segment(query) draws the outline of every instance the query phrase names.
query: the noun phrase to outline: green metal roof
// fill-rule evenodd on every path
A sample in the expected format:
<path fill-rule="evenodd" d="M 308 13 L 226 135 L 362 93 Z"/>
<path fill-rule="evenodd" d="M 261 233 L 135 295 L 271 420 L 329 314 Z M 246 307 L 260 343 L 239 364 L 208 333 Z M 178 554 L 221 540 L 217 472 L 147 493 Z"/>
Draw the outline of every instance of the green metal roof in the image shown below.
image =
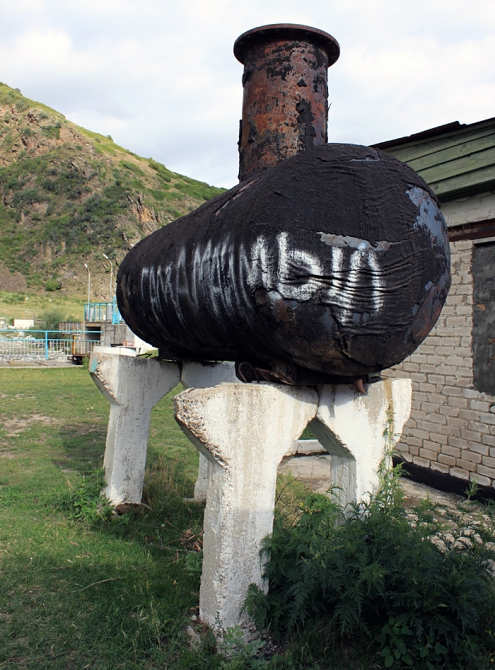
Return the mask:
<path fill-rule="evenodd" d="M 393 155 L 410 166 L 424 178 L 442 202 L 495 188 L 495 117 L 487 120 L 471 124 L 462 124 L 455 122 L 406 137 L 372 145 Z"/>

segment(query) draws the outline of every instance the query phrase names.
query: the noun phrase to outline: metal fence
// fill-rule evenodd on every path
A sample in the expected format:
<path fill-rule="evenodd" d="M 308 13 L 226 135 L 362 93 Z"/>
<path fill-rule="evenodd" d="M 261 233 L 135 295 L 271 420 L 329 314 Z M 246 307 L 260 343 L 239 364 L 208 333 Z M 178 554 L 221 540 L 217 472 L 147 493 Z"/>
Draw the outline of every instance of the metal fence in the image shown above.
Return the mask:
<path fill-rule="evenodd" d="M 90 354 L 94 346 L 100 343 L 100 331 L 75 331 L 71 332 L 38 330 L 10 330 L 0 330 L 0 359 L 9 360 L 38 360 L 43 359 L 66 360 L 70 357 L 82 357 Z"/>
<path fill-rule="evenodd" d="M 125 323 L 118 309 L 116 298 L 111 302 L 92 302 L 84 304 L 84 321 L 89 322 L 118 324 Z"/>

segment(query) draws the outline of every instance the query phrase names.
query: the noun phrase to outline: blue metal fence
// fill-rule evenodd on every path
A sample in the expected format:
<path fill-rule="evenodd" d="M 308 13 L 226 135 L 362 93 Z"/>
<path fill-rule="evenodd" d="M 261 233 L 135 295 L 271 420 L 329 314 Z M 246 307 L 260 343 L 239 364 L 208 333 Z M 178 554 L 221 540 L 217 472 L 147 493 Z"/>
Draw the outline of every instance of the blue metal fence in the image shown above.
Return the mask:
<path fill-rule="evenodd" d="M 0 331 L 0 359 L 9 360 L 36 360 L 45 359 L 66 360 L 72 356 L 80 357 L 89 355 L 95 345 L 100 343 L 100 331 L 73 331 L 21 330 L 4 329 Z"/>
<path fill-rule="evenodd" d="M 124 323 L 124 321 L 118 309 L 116 298 L 111 302 L 92 302 L 84 304 L 84 321 L 86 322 L 119 324 Z"/>

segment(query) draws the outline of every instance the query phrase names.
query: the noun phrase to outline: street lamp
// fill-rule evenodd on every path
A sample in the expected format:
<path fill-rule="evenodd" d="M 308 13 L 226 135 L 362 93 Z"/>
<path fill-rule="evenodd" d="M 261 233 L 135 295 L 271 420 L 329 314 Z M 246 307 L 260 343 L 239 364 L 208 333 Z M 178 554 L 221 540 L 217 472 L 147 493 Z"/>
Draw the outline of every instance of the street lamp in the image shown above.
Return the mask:
<path fill-rule="evenodd" d="M 113 264 L 110 258 L 104 253 L 103 254 L 104 258 L 105 258 L 110 262 L 111 268 L 110 282 L 109 289 L 109 302 L 112 302 L 113 294 Z"/>
<path fill-rule="evenodd" d="M 87 270 L 88 274 L 88 281 L 87 285 L 88 297 L 87 295 L 88 309 L 89 309 L 90 298 L 91 294 L 91 274 L 88 266 L 85 262 L 84 265 Z"/>

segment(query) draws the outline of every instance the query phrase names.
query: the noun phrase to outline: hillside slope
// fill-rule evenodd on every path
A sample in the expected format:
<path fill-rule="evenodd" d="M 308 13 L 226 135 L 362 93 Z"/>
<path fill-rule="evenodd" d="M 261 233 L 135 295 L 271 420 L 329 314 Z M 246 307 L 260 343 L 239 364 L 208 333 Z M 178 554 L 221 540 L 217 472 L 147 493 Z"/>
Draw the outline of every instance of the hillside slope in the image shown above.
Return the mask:
<path fill-rule="evenodd" d="M 18 90 L 0 83 L 0 290 L 60 291 L 66 294 L 83 295 L 86 287 L 86 262 L 90 268 L 94 300 L 107 299 L 109 264 L 103 254 L 118 263 L 132 245 L 161 226 L 191 211 L 223 190 L 172 172 L 154 160 L 141 158 L 115 144 L 112 139 L 80 128 L 54 110 L 24 97 Z"/>

